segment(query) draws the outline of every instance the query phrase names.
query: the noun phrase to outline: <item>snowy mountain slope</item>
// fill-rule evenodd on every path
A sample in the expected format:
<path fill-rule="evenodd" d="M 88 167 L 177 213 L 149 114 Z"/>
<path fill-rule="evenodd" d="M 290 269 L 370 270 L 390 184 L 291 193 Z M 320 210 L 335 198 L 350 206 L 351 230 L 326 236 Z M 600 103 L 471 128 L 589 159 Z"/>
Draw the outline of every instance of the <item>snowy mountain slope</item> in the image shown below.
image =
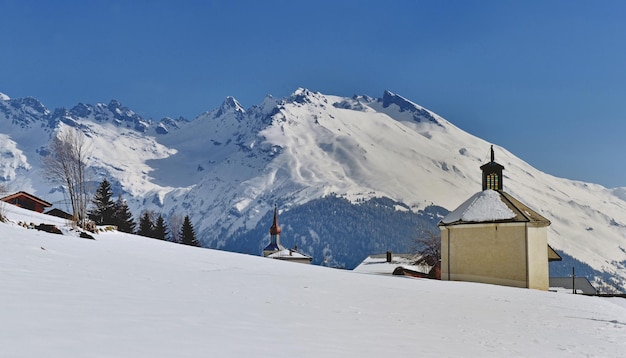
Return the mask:
<path fill-rule="evenodd" d="M 0 357 L 130 357 L 137 358 L 218 356 L 231 357 L 308 357 L 329 356 L 356 357 L 405 356 L 466 356 L 499 357 L 505 356 L 554 357 L 584 356 L 621 357 L 625 351 L 626 305 L 624 299 L 592 297 L 471 283 L 440 281 L 374 275 L 278 261 L 259 257 L 191 247 L 115 232 L 96 234 L 96 241 L 71 236 L 60 219 L 12 207 L 6 210 L 11 223 L 0 223 L 0 251 L 2 255 L 0 305 Z M 55 223 L 69 234 L 59 236 L 17 226 L 18 221 Z"/>
<path fill-rule="evenodd" d="M 70 127 L 78 129 L 85 134 L 92 177 L 98 181 L 104 176 L 111 176 L 116 179 L 125 192 L 134 197 L 144 196 L 148 191 L 152 194 L 173 190 L 154 184 L 150 173 L 153 169 L 145 163 L 150 160 L 169 156 L 177 152 L 159 144 L 155 138 L 160 128 L 176 129 L 186 124 L 185 119 L 173 120 L 166 118 L 156 123 L 150 120 L 145 120 L 116 101 L 111 101 L 108 106 L 101 103 L 95 106 L 80 104 L 70 110 L 58 109 L 52 112 L 34 98 L 25 99 L 6 99 L 0 102 L 0 130 L 6 138 L 0 144 L 5 150 L 3 156 L 12 158 L 12 161 L 3 161 L 1 169 L 9 190 L 24 190 L 45 193 L 49 196 L 51 202 L 61 203 L 65 200 L 60 190 L 50 189 L 51 184 L 46 181 L 40 169 L 43 156 L 47 155 L 47 147 L 53 135 Z"/>
<path fill-rule="evenodd" d="M 259 220 L 278 202 L 282 212 L 332 193 L 353 201 L 383 196 L 404 203 L 416 212 L 434 203 L 451 210 L 481 189 L 480 165 L 489 160 L 489 143 L 462 130 L 429 110 L 390 92 L 385 92 L 381 99 L 359 96 L 344 98 L 299 89 L 284 99 L 268 98 L 261 104 L 246 110 L 231 96 L 219 108 L 202 114 L 192 121 L 169 121 L 166 132 L 162 124 L 143 119 L 114 100 L 108 105 L 80 105 L 69 111 L 59 110 L 52 114 L 33 100 L 0 100 L 0 127 L 14 145 L 2 143 L 16 159 L 0 165 L 15 191 L 26 178 L 35 192 L 41 194 L 49 191 L 37 172 L 39 166 L 38 149 L 44 146 L 51 131 L 70 126 L 83 130 L 92 142 L 93 154 L 91 159 L 96 177 L 106 176 L 125 192 L 137 217 L 142 209 L 150 209 L 168 215 L 189 214 L 205 245 L 218 248 L 226 246 L 233 233 L 263 225 Z M 599 185 L 558 178 L 537 170 L 503 148 L 495 145 L 496 161 L 505 166 L 504 189 L 552 221 L 548 240 L 551 245 L 600 271 L 608 272 L 620 280 L 616 285 L 626 290 L 626 205 L 624 188 L 608 189 Z M 35 139 L 23 134 L 34 128 L 42 132 Z M 332 237 L 320 240 L 332 250 Z"/>
<path fill-rule="evenodd" d="M 480 164 L 487 162 L 490 144 L 463 131 L 436 115 L 398 96 L 386 92 L 382 101 L 364 98 L 348 99 L 314 93 L 301 89 L 278 106 L 278 111 L 272 115 L 271 124 L 259 133 L 264 145 L 281 149 L 258 177 L 243 182 L 227 202 L 219 199 L 209 217 L 217 217 L 221 227 L 232 222 L 232 228 L 255 224 L 259 214 L 271 207 L 275 192 L 281 193 L 278 197 L 290 197 L 285 206 L 296 204 L 331 193 L 339 193 L 353 200 L 375 196 L 386 196 L 406 203 L 416 210 L 434 202 L 452 210 L 481 188 Z M 550 244 L 589 264 L 599 270 L 605 270 L 624 277 L 624 268 L 626 242 L 622 223 L 626 222 L 625 202 L 603 186 L 556 178 L 535 169 L 501 147 L 496 147 L 496 160 L 505 166 L 505 190 L 527 203 L 552 221 L 549 237 Z M 190 190 L 197 201 L 205 191 L 202 183 Z M 201 222 L 200 227 L 204 235 L 210 237 L 215 226 Z M 243 203 L 251 203 L 247 213 L 242 212 Z"/>
<path fill-rule="evenodd" d="M 2 150 L 2 160 L 0 166 L 0 180 L 7 186 L 6 190 L 42 191 L 44 181 L 40 180 L 39 175 L 40 162 L 39 157 L 40 153 L 47 145 L 51 137 L 50 136 L 54 129 L 49 120 L 51 113 L 42 103 L 35 99 L 30 97 L 18 99 L 12 99 L 5 95 L 4 97 L 0 96 L 0 133 L 4 133 L 0 139 L 0 150 Z"/>

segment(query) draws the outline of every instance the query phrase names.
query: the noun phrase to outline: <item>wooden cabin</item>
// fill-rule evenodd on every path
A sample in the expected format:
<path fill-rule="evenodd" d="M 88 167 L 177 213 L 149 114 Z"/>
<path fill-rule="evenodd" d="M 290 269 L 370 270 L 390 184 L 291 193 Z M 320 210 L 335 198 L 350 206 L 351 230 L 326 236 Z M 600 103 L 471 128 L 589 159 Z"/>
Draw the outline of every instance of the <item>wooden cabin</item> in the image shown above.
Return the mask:
<path fill-rule="evenodd" d="M 17 206 L 26 209 L 38 212 L 43 213 L 45 209 L 52 206 L 52 204 L 31 194 L 22 191 L 9 195 L 2 198 L 0 200 Z"/>

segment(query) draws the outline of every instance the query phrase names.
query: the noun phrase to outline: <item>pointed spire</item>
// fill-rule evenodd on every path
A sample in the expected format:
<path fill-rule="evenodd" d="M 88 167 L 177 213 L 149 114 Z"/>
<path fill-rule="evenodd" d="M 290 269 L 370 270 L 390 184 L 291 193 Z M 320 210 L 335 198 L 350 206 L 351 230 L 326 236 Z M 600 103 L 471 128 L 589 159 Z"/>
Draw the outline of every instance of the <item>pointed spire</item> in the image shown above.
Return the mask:
<path fill-rule="evenodd" d="M 275 204 L 274 212 L 273 223 L 269 231 L 270 231 L 270 235 L 277 235 L 281 233 L 281 229 L 279 225 L 278 226 L 278 221 L 277 214 L 278 216 L 277 209 L 277 205 Z"/>
<path fill-rule="evenodd" d="M 484 190 L 488 189 L 495 190 L 503 190 L 503 176 L 502 172 L 504 169 L 504 167 L 495 161 L 495 157 L 493 145 L 491 145 L 490 152 L 491 161 L 481 166 L 480 168 L 482 171 L 482 189 Z"/>
<path fill-rule="evenodd" d="M 274 253 L 285 249 L 280 243 L 280 237 L 281 229 L 278 223 L 278 212 L 276 204 L 275 204 L 273 220 L 273 223 L 269 230 L 270 236 L 270 242 L 263 250 L 263 256 L 267 257 L 268 256 Z"/>

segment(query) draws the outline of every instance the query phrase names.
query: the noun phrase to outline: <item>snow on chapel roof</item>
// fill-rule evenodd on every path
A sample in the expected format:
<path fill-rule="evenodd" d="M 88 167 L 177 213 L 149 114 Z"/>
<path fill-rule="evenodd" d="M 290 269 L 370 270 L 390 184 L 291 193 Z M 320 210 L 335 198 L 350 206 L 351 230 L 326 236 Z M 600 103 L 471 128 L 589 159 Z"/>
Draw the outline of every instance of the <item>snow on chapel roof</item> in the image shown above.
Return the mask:
<path fill-rule="evenodd" d="M 483 222 L 513 219 L 517 215 L 501 200 L 499 192 L 492 190 L 485 190 L 475 194 L 461 205 L 455 210 L 447 215 L 441 222 L 447 224 L 457 222 Z"/>
<path fill-rule="evenodd" d="M 535 226 L 550 226 L 550 221 L 506 192 L 487 189 L 475 194 L 456 209 L 447 215 L 439 224 L 444 226 L 467 223 L 502 222 L 525 222 Z"/>

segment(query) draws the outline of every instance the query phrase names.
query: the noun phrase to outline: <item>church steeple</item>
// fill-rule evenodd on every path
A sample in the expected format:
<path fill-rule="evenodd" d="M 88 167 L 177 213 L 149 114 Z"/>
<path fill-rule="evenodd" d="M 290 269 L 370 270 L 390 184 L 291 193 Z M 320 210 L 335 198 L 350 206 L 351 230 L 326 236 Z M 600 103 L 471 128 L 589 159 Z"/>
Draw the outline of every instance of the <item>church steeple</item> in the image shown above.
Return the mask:
<path fill-rule="evenodd" d="M 270 228 L 270 235 L 274 236 L 275 235 L 279 235 L 281 231 L 281 229 L 279 225 L 278 224 L 277 211 L 277 207 L 275 203 L 273 222 L 273 223 L 271 227 Z"/>
<path fill-rule="evenodd" d="M 278 251 L 284 250 L 284 247 L 280 243 L 280 237 L 281 229 L 278 223 L 278 215 L 277 206 L 275 205 L 273 217 L 273 221 L 272 225 L 269 230 L 270 236 L 270 243 L 265 247 L 263 251 L 263 255 L 266 256 Z"/>
<path fill-rule="evenodd" d="M 490 189 L 499 191 L 503 190 L 503 177 L 502 172 L 504 167 L 496 162 L 495 161 L 495 157 L 494 150 L 492 145 L 490 150 L 491 160 L 490 162 L 481 166 L 480 168 L 482 171 L 482 190 Z"/>

